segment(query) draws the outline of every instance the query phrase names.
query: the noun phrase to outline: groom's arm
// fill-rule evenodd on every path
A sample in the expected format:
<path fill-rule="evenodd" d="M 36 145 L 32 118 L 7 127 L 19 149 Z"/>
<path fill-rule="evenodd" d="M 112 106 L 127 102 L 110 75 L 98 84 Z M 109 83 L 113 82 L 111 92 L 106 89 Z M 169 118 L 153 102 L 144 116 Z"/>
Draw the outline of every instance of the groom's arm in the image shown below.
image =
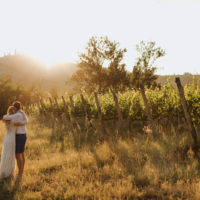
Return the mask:
<path fill-rule="evenodd" d="M 18 113 L 19 115 L 18 116 L 14 121 L 14 125 L 17 126 L 22 126 L 27 124 L 28 123 L 28 119 L 25 113 L 23 112 Z M 23 116 L 23 118 L 22 120 L 20 114 L 24 115 Z"/>

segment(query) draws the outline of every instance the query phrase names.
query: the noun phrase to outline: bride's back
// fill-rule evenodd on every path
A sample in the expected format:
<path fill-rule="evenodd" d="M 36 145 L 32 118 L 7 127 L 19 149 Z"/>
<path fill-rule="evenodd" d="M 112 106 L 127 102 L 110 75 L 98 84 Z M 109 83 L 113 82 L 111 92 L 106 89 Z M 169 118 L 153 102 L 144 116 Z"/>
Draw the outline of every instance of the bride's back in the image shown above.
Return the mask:
<path fill-rule="evenodd" d="M 5 125 L 7 134 L 15 134 L 16 130 L 16 126 L 15 128 L 14 124 L 12 120 L 8 121 L 6 121 Z M 8 111 L 7 109 L 7 114 L 10 115 L 17 113 L 16 112 L 16 108 L 13 106 L 9 106 Z"/>

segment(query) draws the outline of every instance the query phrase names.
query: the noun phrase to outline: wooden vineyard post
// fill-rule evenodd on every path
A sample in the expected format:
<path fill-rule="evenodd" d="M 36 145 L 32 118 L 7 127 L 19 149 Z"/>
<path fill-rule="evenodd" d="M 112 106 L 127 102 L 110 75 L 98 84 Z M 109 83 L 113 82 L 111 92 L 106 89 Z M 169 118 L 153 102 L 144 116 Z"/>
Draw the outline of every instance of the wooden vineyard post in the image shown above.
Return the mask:
<path fill-rule="evenodd" d="M 120 123 L 120 125 L 121 127 L 123 123 L 123 119 L 120 107 L 119 106 L 118 99 L 115 92 L 112 90 L 111 91 L 113 95 L 113 98 L 115 102 L 115 105 L 117 110 L 119 123 Z"/>
<path fill-rule="evenodd" d="M 42 113 L 40 105 L 40 103 L 36 103 L 36 104 L 38 108 L 39 114 L 41 114 Z"/>
<path fill-rule="evenodd" d="M 74 117 L 75 107 L 74 109 L 74 104 L 72 96 L 69 97 L 72 110 L 73 115 Z"/>
<path fill-rule="evenodd" d="M 54 119 L 55 114 L 54 106 L 53 105 L 51 97 L 49 97 L 49 99 L 50 105 L 53 110 L 54 111 L 50 112 L 50 116 Z M 51 124 L 53 130 L 54 130 L 55 124 L 55 120 L 54 120 L 53 120 Z"/>
<path fill-rule="evenodd" d="M 82 102 L 84 107 L 85 117 L 86 121 L 86 125 L 88 125 L 89 122 L 90 127 L 92 125 L 90 121 L 89 113 L 88 113 L 87 109 L 87 105 L 85 100 L 82 94 L 80 94 Z"/>
<path fill-rule="evenodd" d="M 108 132 L 106 131 L 102 117 L 101 107 L 100 106 L 97 93 L 95 91 L 94 95 L 95 97 L 95 101 L 97 106 L 98 112 L 98 116 L 99 120 L 101 123 L 102 129 L 105 134 Z"/>
<path fill-rule="evenodd" d="M 151 126 L 154 136 L 156 136 L 157 130 L 156 132 L 156 127 L 151 113 L 149 105 L 147 99 L 145 92 L 145 90 L 144 85 L 141 85 L 140 90 L 140 91 L 142 95 L 143 100 L 146 110 L 148 119 L 151 125 Z"/>
<path fill-rule="evenodd" d="M 41 112 L 41 110 L 40 105 L 41 104 L 37 103 L 36 104 L 38 108 L 40 114 Z"/>
<path fill-rule="evenodd" d="M 97 93 L 95 92 L 94 94 L 95 98 L 96 106 L 97 104 L 98 113 L 98 117 L 101 122 L 102 120 L 102 114 L 99 102 Z"/>
<path fill-rule="evenodd" d="M 144 103 L 146 109 L 148 120 L 152 123 L 150 124 L 154 124 L 152 115 L 150 109 L 149 105 L 148 104 L 147 98 L 145 94 L 145 91 L 144 86 L 141 86 L 140 89 Z"/>
<path fill-rule="evenodd" d="M 51 97 L 49 97 L 49 101 L 52 109 L 53 109 L 53 117 L 55 115 L 55 111 L 52 101 Z"/>
<path fill-rule="evenodd" d="M 45 116 L 46 114 L 45 106 L 43 100 L 41 97 L 40 102 L 41 108 L 43 108 L 43 112 Z"/>
<path fill-rule="evenodd" d="M 188 112 L 186 100 L 184 94 L 184 90 L 179 77 L 178 76 L 175 80 L 176 83 L 178 88 L 179 94 L 183 108 L 185 116 L 190 132 L 193 139 L 195 149 L 197 150 L 197 136 L 195 128 L 194 128 L 192 120 L 189 112 Z"/>
<path fill-rule="evenodd" d="M 59 109 L 57 98 L 56 97 L 54 98 L 57 109 Z"/>
<path fill-rule="evenodd" d="M 71 113 L 72 117 L 72 121 L 74 121 L 76 126 L 80 132 L 81 129 L 80 126 L 77 120 L 76 121 L 75 110 L 73 98 L 72 96 L 69 96 L 71 106 L 72 112 Z"/>
<path fill-rule="evenodd" d="M 64 97 L 62 95 L 62 99 L 65 110 L 66 116 L 66 117 L 70 122 L 70 118 L 68 108 L 65 101 Z"/>
<path fill-rule="evenodd" d="M 51 98 L 49 96 L 49 100 L 51 107 L 53 107 Z"/>
<path fill-rule="evenodd" d="M 59 109 L 58 102 L 56 97 L 54 97 L 56 108 L 57 106 L 57 117 L 59 114 Z"/>

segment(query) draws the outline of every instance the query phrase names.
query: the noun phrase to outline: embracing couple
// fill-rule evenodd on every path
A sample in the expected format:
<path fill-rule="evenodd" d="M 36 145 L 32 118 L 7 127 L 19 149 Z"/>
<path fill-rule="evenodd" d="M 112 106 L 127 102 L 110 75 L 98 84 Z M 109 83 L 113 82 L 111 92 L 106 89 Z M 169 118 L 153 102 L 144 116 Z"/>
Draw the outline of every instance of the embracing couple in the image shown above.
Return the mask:
<path fill-rule="evenodd" d="M 21 102 L 17 101 L 13 103 L 11 107 L 10 105 L 7 111 L 7 114 L 3 116 L 3 122 L 5 123 L 6 129 L 6 136 L 5 136 L 2 148 L 1 158 L 0 169 L 0 179 L 11 177 L 14 175 L 15 167 L 15 159 L 16 159 L 19 172 L 17 173 L 20 177 L 23 173 L 25 161 L 24 154 L 24 149 L 27 137 L 26 136 L 26 127 L 25 127 L 28 121 L 26 114 L 22 111 L 22 107 Z"/>

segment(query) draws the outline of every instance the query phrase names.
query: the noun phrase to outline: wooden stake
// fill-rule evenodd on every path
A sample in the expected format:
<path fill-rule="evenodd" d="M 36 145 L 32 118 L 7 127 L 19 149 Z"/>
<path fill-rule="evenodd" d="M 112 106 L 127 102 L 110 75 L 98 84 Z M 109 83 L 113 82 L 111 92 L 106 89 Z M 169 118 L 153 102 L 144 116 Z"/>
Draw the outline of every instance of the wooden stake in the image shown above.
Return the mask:
<path fill-rule="evenodd" d="M 53 110 L 52 114 L 55 115 L 55 111 L 52 101 L 51 97 L 49 97 L 49 100 L 51 107 Z"/>
<path fill-rule="evenodd" d="M 120 107 L 119 106 L 118 99 L 115 92 L 112 90 L 111 91 L 113 95 L 113 98 L 115 102 L 115 104 L 117 111 L 118 115 L 118 119 L 121 125 L 123 121 L 123 119 Z"/>
<path fill-rule="evenodd" d="M 89 115 L 88 115 L 86 102 L 82 94 L 80 94 L 82 102 L 84 107 L 85 116 L 88 120 L 89 119 Z"/>
<path fill-rule="evenodd" d="M 105 134 L 107 134 L 107 132 L 105 128 L 104 123 L 102 119 L 102 115 L 101 108 L 99 102 L 97 93 L 95 91 L 94 95 L 95 97 L 95 101 L 97 106 L 98 112 L 98 116 L 99 120 L 101 123 L 102 129 Z"/>
<path fill-rule="evenodd" d="M 41 108 L 43 108 L 43 112 L 45 116 L 46 114 L 46 110 L 42 97 L 40 100 Z"/>
<path fill-rule="evenodd" d="M 57 116 L 59 113 L 59 109 L 58 102 L 56 97 L 54 97 L 56 108 L 57 106 Z M 56 112 L 55 111 L 55 113 L 56 113 Z"/>
<path fill-rule="evenodd" d="M 70 122 L 70 118 L 68 108 L 65 101 L 64 97 L 62 95 L 63 104 L 65 108 L 66 117 Z"/>
<path fill-rule="evenodd" d="M 151 127 L 154 135 L 155 137 L 157 133 L 155 124 L 151 113 L 149 105 L 147 99 L 145 92 L 145 90 L 144 85 L 141 85 L 140 90 L 140 91 L 142 95 L 143 100 L 146 110 L 148 119 L 151 125 Z"/>
<path fill-rule="evenodd" d="M 102 121 L 102 114 L 99 102 L 97 93 L 95 92 L 94 94 L 95 98 L 96 106 L 97 104 L 98 116 L 99 120 Z"/>
<path fill-rule="evenodd" d="M 74 105 L 73 98 L 72 96 L 69 97 L 70 100 L 72 111 L 73 114 L 75 111 Z"/>
<path fill-rule="evenodd" d="M 193 139 L 195 149 L 196 147 L 197 149 L 197 134 L 195 128 L 194 128 L 192 120 L 189 112 L 188 112 L 186 100 L 184 94 L 184 90 L 179 77 L 178 76 L 175 80 L 176 83 L 178 88 L 179 94 L 181 101 L 184 111 L 185 117 L 187 121 L 189 129 Z"/>

